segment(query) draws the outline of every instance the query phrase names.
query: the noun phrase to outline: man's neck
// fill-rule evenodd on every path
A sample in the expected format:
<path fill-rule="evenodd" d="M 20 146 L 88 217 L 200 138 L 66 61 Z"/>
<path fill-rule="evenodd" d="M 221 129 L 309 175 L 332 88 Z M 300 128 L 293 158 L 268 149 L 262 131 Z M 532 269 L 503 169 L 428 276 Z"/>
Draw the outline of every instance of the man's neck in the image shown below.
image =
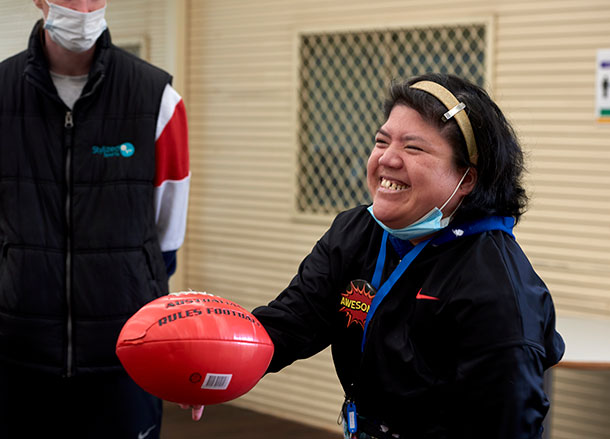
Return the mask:
<path fill-rule="evenodd" d="M 55 73 L 70 76 L 76 76 L 85 75 L 89 73 L 93 60 L 95 50 L 95 46 L 84 52 L 78 53 L 70 51 L 60 46 L 51 39 L 45 29 L 44 34 L 45 41 L 44 50 L 49 63 L 50 70 Z"/>

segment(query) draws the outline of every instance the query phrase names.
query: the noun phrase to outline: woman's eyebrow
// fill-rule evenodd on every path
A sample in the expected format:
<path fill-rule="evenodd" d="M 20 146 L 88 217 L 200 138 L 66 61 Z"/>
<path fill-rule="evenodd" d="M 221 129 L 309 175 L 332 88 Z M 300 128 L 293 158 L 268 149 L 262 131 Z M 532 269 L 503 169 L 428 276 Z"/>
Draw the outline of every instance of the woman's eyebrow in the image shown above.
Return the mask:
<path fill-rule="evenodd" d="M 380 134 L 387 137 L 391 137 L 388 132 L 385 131 L 381 128 L 377 130 L 376 134 Z"/>
<path fill-rule="evenodd" d="M 420 136 L 410 134 L 406 134 L 400 139 L 404 142 L 405 141 L 415 141 L 428 145 L 431 143 L 424 138 Z M 378 132 L 375 134 L 380 134 L 386 137 L 392 138 L 391 137 L 391 136 L 388 132 L 381 128 L 377 131 Z"/>
<path fill-rule="evenodd" d="M 424 138 L 416 135 L 406 135 L 402 137 L 403 142 L 404 141 L 414 141 L 428 145 L 430 144 L 430 142 Z"/>

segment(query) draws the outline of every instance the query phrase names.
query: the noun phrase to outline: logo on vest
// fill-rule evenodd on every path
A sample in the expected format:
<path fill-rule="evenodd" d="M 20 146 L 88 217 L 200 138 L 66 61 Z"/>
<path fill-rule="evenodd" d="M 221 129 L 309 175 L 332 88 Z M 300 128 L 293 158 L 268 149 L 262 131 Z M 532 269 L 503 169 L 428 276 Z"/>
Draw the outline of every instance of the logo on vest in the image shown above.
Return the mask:
<path fill-rule="evenodd" d="M 121 144 L 116 146 L 92 146 L 92 154 L 101 156 L 105 158 L 118 157 L 123 157 L 128 158 L 132 156 L 135 152 L 135 148 L 133 144 L 129 142 L 125 142 Z"/>

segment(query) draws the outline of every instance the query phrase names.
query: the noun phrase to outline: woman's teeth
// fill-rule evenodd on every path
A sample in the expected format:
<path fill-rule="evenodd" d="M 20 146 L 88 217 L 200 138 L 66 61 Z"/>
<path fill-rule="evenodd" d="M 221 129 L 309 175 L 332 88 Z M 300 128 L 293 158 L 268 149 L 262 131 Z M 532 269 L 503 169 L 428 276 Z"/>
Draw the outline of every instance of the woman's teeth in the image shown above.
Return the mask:
<path fill-rule="evenodd" d="M 405 189 L 409 186 L 408 185 L 398 184 L 389 180 L 385 179 L 382 178 L 381 183 L 380 185 L 384 188 L 394 190 L 401 190 Z"/>

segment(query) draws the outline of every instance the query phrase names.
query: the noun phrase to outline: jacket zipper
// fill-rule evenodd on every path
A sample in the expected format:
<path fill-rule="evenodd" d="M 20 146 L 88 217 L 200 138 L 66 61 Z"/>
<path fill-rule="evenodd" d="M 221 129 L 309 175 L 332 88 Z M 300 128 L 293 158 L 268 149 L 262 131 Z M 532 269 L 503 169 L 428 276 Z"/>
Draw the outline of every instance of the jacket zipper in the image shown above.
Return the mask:
<path fill-rule="evenodd" d="M 73 374 L 73 342 L 72 299 L 71 266 L 72 259 L 71 248 L 71 187 L 71 164 L 72 142 L 73 116 L 72 111 L 68 110 L 65 115 L 65 123 L 66 165 L 65 176 L 67 188 L 66 195 L 65 213 L 66 217 L 66 270 L 65 274 L 66 290 L 67 314 L 66 328 L 67 342 L 67 351 L 66 376 L 70 378 Z"/>

